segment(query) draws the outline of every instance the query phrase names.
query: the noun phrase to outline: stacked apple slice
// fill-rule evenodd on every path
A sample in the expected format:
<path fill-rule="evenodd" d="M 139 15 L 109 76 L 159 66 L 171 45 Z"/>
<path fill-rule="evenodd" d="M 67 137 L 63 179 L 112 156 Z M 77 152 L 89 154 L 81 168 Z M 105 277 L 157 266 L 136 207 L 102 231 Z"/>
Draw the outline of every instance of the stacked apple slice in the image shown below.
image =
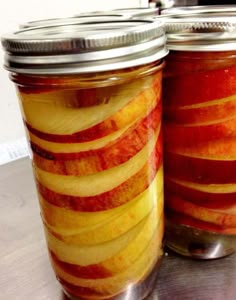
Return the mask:
<path fill-rule="evenodd" d="M 132 82 L 102 88 L 84 89 L 59 89 L 46 90 L 20 89 L 20 96 L 24 118 L 32 148 L 34 169 L 45 232 L 52 264 L 58 278 L 66 291 L 81 298 L 90 299 L 107 299 L 124 292 L 129 286 L 144 280 L 154 268 L 162 253 L 163 221 L 163 178 L 162 155 L 161 114 L 161 73 L 130 81 Z"/>
<path fill-rule="evenodd" d="M 197 60 L 189 60 L 189 65 L 184 67 L 185 73 L 180 71 L 176 76 L 167 77 L 164 82 L 164 86 L 165 150 L 165 178 L 167 211 L 169 220 L 175 223 L 188 225 L 199 229 L 226 234 L 236 234 L 236 64 L 231 60 L 224 64 L 224 59 L 222 58 L 219 69 L 216 65 L 206 67 Z M 177 62 L 176 66 L 180 67 Z"/>

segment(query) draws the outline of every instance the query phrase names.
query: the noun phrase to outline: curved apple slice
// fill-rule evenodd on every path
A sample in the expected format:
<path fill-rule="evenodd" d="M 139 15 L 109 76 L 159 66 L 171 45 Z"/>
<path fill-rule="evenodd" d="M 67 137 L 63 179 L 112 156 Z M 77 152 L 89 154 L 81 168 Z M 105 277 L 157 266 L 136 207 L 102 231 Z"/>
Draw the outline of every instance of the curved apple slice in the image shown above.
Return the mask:
<path fill-rule="evenodd" d="M 185 215 L 181 213 L 177 213 L 176 211 L 172 211 L 168 209 L 166 213 L 166 218 L 169 222 L 178 224 L 188 226 L 202 230 L 221 234 L 234 235 L 236 234 L 236 227 L 234 228 L 226 228 L 222 227 L 222 226 L 207 222 L 201 221 L 192 217 Z"/>
<path fill-rule="evenodd" d="M 55 264 L 53 266 L 58 277 L 69 283 L 77 286 L 84 287 L 91 289 L 104 295 L 114 295 L 122 292 L 126 288 L 128 284 L 134 284 L 134 283 L 144 279 L 149 274 L 156 263 L 158 258 L 162 255 L 162 251 L 157 249 L 157 240 L 153 239 L 149 245 L 146 252 L 145 250 L 141 256 L 132 266 L 124 271 L 113 276 L 108 278 L 97 279 L 93 279 L 79 278 L 68 273 Z"/>
<path fill-rule="evenodd" d="M 157 212 L 162 212 L 163 206 L 162 195 L 158 194 L 156 195 L 150 194 L 145 197 L 141 197 L 141 199 L 137 202 L 128 210 L 117 216 L 114 219 L 107 222 L 91 228 L 87 228 L 82 231 L 79 228 L 77 233 L 76 231 L 69 233 L 69 230 L 66 234 L 57 230 L 57 232 L 50 230 L 57 238 L 69 244 L 82 245 L 91 245 L 106 242 L 110 240 L 114 239 L 128 231 L 137 224 L 144 218 L 149 214 L 153 207 L 159 211 Z"/>
<path fill-rule="evenodd" d="M 105 136 L 126 126 L 136 120 L 141 116 L 145 115 L 154 108 L 160 97 L 160 92 L 156 91 L 152 84 L 152 80 L 148 79 L 140 79 L 125 86 L 120 87 L 120 91 L 116 91 L 110 97 L 109 102 L 101 105 L 77 109 L 59 106 L 55 106 L 55 104 L 45 103 L 41 100 L 35 101 L 22 101 L 24 116 L 28 130 L 40 138 L 51 141 L 62 142 L 81 142 L 90 141 Z"/>
<path fill-rule="evenodd" d="M 170 193 L 175 193 L 175 194 L 201 206 L 216 209 L 222 208 L 224 209 L 232 206 L 236 204 L 236 184 L 201 184 L 193 182 L 189 182 L 166 176 L 165 179 L 165 184 L 167 195 Z"/>
<path fill-rule="evenodd" d="M 180 124 L 198 124 L 212 122 L 212 121 L 224 119 L 232 117 L 236 115 L 236 95 L 234 95 L 229 97 L 208 102 L 197 104 L 181 106 L 176 106 L 164 107 L 164 120 Z"/>
<path fill-rule="evenodd" d="M 206 184 L 213 183 L 217 184 L 236 183 L 236 160 L 219 160 L 200 158 L 182 155 L 166 151 L 165 156 L 165 171 L 167 176 L 175 177 L 176 179 L 192 181 L 198 183 Z"/>
<path fill-rule="evenodd" d="M 221 138 L 214 141 L 206 141 L 203 143 L 197 144 L 195 143 L 190 146 L 185 147 L 185 146 L 179 144 L 177 145 L 171 145 L 171 147 L 168 147 L 168 151 L 171 152 L 181 155 L 184 155 L 189 157 L 209 159 L 216 160 L 220 160 L 231 161 L 236 160 L 236 140 L 235 136 L 230 138 Z"/>
<path fill-rule="evenodd" d="M 39 200 L 41 208 L 41 213 L 44 221 L 51 230 L 57 233 L 68 234 L 78 233 L 83 231 L 88 228 L 92 228 L 103 225 L 103 224 L 112 220 L 116 217 L 124 213 L 124 211 L 128 211 L 133 206 L 137 206 L 139 201 L 145 201 L 149 196 L 151 200 L 154 193 L 159 194 L 163 187 L 163 176 L 162 172 L 158 172 L 155 178 L 148 188 L 143 192 L 133 199 L 123 205 L 117 207 L 112 209 L 102 211 L 94 212 L 77 212 L 61 207 L 56 206 L 51 204 L 47 201 L 39 194 Z M 149 204 L 149 200 L 147 204 Z"/>
<path fill-rule="evenodd" d="M 71 264 L 64 261 L 59 260 L 53 252 L 50 252 L 52 260 L 58 265 L 66 272 L 77 277 L 82 278 L 105 278 L 110 277 L 125 270 L 132 266 L 135 261 L 139 259 L 142 254 L 147 251 L 149 244 L 155 240 L 157 243 L 157 250 L 162 249 L 162 243 L 164 226 L 164 222 L 163 213 L 162 215 L 154 209 L 149 215 L 143 228 L 135 238 L 123 249 L 115 255 L 108 259 L 97 264 L 83 266 L 75 264 Z M 97 271 L 95 274 L 92 272 L 96 270 Z"/>
<path fill-rule="evenodd" d="M 74 211 L 62 208 L 52 205 L 46 201 L 40 196 L 41 213 L 45 223 L 52 232 L 66 236 L 81 234 L 89 244 L 90 241 L 86 235 L 92 232 L 96 233 L 98 235 L 97 231 L 109 232 L 111 224 L 114 229 L 117 225 L 117 233 L 126 231 L 129 227 L 133 225 L 143 218 L 152 208 L 157 202 L 160 210 L 162 206 L 161 193 L 163 186 L 162 174 L 159 172 L 148 188 L 144 192 L 125 204 L 113 209 L 100 212 L 91 212 L 89 213 L 85 212 L 75 213 Z M 121 223 L 123 227 L 119 228 Z M 114 231 L 113 234 L 117 234 Z M 104 228 L 105 226 L 109 227 Z"/>
<path fill-rule="evenodd" d="M 50 203 L 59 207 L 62 207 L 76 211 L 92 212 L 97 211 L 101 211 L 111 209 L 122 205 L 131 200 L 138 195 L 144 191 L 150 184 L 154 178 L 157 171 L 163 173 L 162 160 L 162 145 L 157 144 L 155 150 L 149 158 L 147 162 L 141 170 L 132 176 L 127 180 L 113 189 L 98 195 L 94 196 L 83 197 L 75 196 L 71 196 L 60 194 L 49 189 L 43 186 L 38 182 L 36 181 L 38 190 L 41 195 Z"/>
<path fill-rule="evenodd" d="M 188 181 L 180 180 L 171 177 L 166 177 L 168 181 L 169 180 L 180 185 L 200 191 L 205 192 L 216 194 L 222 193 L 221 194 L 235 193 L 236 191 L 236 184 L 232 183 L 234 184 L 228 183 L 230 184 L 202 184 Z"/>
<path fill-rule="evenodd" d="M 236 86 L 235 82 L 236 74 L 236 66 L 234 65 L 225 68 L 196 72 L 190 72 L 179 76 L 167 77 L 164 80 L 163 93 L 163 97 L 167 105 L 181 105 L 179 106 L 186 105 L 206 102 L 212 100 L 219 99 L 231 96 L 236 94 Z"/>
<path fill-rule="evenodd" d="M 87 196 L 94 196 L 108 191 L 113 189 L 119 185 L 127 180 L 135 174 L 144 166 L 155 146 L 157 138 L 157 134 L 155 134 L 140 152 L 123 164 L 107 170 L 98 173 L 85 176 L 81 176 L 61 175 L 50 173 L 38 168 L 36 165 L 34 168 L 36 178 L 42 185 L 51 190 L 65 195 L 86 197 Z M 91 190 L 91 183 L 93 188 Z"/>
<path fill-rule="evenodd" d="M 220 210 L 216 209 L 207 209 L 209 208 L 199 206 L 191 202 L 187 201 L 180 197 L 176 195 L 168 195 L 166 202 L 167 206 L 167 207 L 180 213 L 185 214 L 199 220 L 219 225 L 225 228 L 230 227 L 235 228 L 236 226 L 236 205 L 235 205 L 229 209 Z"/>
<path fill-rule="evenodd" d="M 81 176 L 91 174 L 111 168 L 126 162 L 127 161 L 141 150 L 156 131 L 157 131 L 158 136 L 160 131 L 160 122 L 161 112 L 159 108 L 153 111 L 145 118 L 139 121 L 139 123 L 134 125 L 116 140 L 109 143 L 104 147 L 95 150 L 91 150 L 74 153 L 54 153 L 45 151 L 37 146 L 32 144 L 34 163 L 41 169 L 56 174 Z M 151 123 L 150 128 L 147 123 Z"/>
<path fill-rule="evenodd" d="M 121 129 L 101 138 L 96 139 L 92 141 L 80 143 L 61 143 L 49 141 L 47 141 L 38 137 L 30 132 L 28 132 L 30 142 L 40 148 L 44 151 L 50 153 L 48 154 L 49 156 L 51 151 L 55 156 L 58 154 L 64 154 L 80 152 L 99 149 L 104 147 L 110 143 L 114 143 L 115 140 L 120 138 L 130 127 L 130 123 L 129 125 Z M 43 156 L 47 157 L 46 155 Z"/>
<path fill-rule="evenodd" d="M 226 138 L 236 138 L 236 117 L 213 124 L 208 124 L 192 126 L 190 125 L 177 125 L 173 123 L 166 123 L 164 127 L 164 135 L 169 138 L 165 138 L 165 143 L 168 150 L 171 150 L 172 146 L 174 148 L 179 145 L 183 147 L 184 146 L 186 147 L 196 145 L 196 144 L 208 142 L 214 140 Z"/>
<path fill-rule="evenodd" d="M 147 219 L 144 219 L 130 230 L 126 233 L 113 240 L 109 241 L 105 243 L 98 244 L 91 246 L 83 245 L 74 245 L 68 244 L 62 241 L 57 238 L 45 228 L 45 233 L 49 249 L 57 256 L 59 260 L 78 265 L 85 266 L 93 264 L 97 264 L 110 258 L 118 253 L 128 245 L 139 233 L 143 228 Z"/>

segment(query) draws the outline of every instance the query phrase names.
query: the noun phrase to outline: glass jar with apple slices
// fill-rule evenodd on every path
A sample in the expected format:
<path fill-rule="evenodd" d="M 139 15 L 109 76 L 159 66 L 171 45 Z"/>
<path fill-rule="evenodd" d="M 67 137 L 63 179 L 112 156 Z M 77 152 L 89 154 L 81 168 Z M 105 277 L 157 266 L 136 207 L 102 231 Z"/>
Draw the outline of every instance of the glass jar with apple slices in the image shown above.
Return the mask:
<path fill-rule="evenodd" d="M 161 94 L 163 58 L 168 52 L 165 47 L 165 36 L 162 24 L 151 21 L 116 21 L 50 26 L 22 30 L 4 37 L 2 42 L 6 52 L 5 66 L 11 73 L 11 78 L 15 83 L 17 90 L 23 118 L 32 154 L 32 163 L 50 259 L 57 278 L 66 294 L 73 299 L 142 299 L 152 291 L 162 253 L 163 223 L 163 178 L 161 118 L 162 114 Z"/>
<path fill-rule="evenodd" d="M 167 31 L 167 44 L 170 51 L 167 61 L 165 77 L 163 87 L 165 151 L 165 189 L 166 211 L 166 237 L 168 247 L 183 255 L 203 259 L 208 259 L 226 256 L 236 250 L 236 21 L 236 17 L 227 17 L 227 11 L 224 16 L 199 16 L 195 16 L 191 18 L 182 16 L 165 19 Z"/>

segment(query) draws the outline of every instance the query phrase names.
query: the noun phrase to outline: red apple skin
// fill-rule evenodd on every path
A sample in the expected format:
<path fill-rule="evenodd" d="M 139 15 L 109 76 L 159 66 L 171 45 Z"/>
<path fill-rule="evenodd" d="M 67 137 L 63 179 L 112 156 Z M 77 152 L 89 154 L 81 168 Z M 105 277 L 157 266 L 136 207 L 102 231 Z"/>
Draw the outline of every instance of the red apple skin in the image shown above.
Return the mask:
<path fill-rule="evenodd" d="M 168 208 L 175 211 L 192 217 L 201 221 L 212 223 L 220 226 L 224 228 L 236 228 L 236 222 L 235 205 L 226 210 L 208 208 L 198 205 L 200 204 L 195 204 L 187 200 L 179 195 L 169 194 L 166 200 L 166 204 Z"/>
<path fill-rule="evenodd" d="M 207 142 L 225 138 L 236 138 L 236 116 L 234 118 L 214 124 L 194 126 L 185 126 L 177 125 L 173 123 L 165 123 L 164 130 L 164 135 L 169 138 L 165 138 L 165 144 L 167 148 L 171 150 L 171 148 L 179 145 L 185 147 L 191 146 L 193 145 Z"/>
<path fill-rule="evenodd" d="M 104 299 L 104 295 L 101 293 L 92 289 L 85 287 L 76 286 L 69 283 L 62 279 L 57 276 L 57 278 L 60 283 L 68 293 L 72 293 L 70 294 L 74 296 L 80 297 L 80 299 Z M 111 298 L 106 298 L 109 300 L 111 300 Z M 82 298 L 83 297 L 85 298 Z"/>
<path fill-rule="evenodd" d="M 72 295 L 79 297 L 79 299 L 104 299 L 104 295 L 101 293 L 97 293 L 99 292 L 88 288 L 73 285 L 67 282 L 60 278 L 58 278 L 59 281 L 66 291 Z M 149 285 L 149 282 L 153 280 L 156 276 L 156 275 L 160 262 L 157 262 L 157 267 L 154 267 L 154 268 L 146 278 L 144 278 L 145 282 Z M 125 295 L 126 290 L 115 296 L 115 297 L 119 297 L 120 296 L 125 299 L 127 298 L 126 293 Z M 134 286 L 134 292 L 137 285 L 137 289 L 139 289 L 139 285 L 143 283 L 143 281 L 139 281 L 141 282 L 137 282 Z M 109 297 L 106 296 L 105 300 L 114 300 L 113 296 Z M 136 292 L 133 293 L 136 295 Z M 122 295 L 124 293 L 124 298 L 123 295 Z"/>
<path fill-rule="evenodd" d="M 236 193 L 215 193 L 205 192 L 190 188 L 190 187 L 183 186 L 170 180 L 167 178 L 165 178 L 166 200 L 168 204 L 168 198 L 172 195 L 178 195 L 179 197 L 183 197 L 184 199 L 188 199 L 188 201 L 204 207 L 215 209 L 225 209 L 230 207 L 234 205 L 236 205 Z"/>
<path fill-rule="evenodd" d="M 191 124 L 204 123 L 227 118 L 232 117 L 236 114 L 236 97 L 233 97 L 234 99 L 225 102 L 218 100 L 217 104 L 205 106 L 197 107 L 172 106 L 168 107 L 164 107 L 164 118 L 166 122 L 170 121 L 179 124 Z"/>
<path fill-rule="evenodd" d="M 204 143 L 200 144 L 198 144 L 194 143 L 194 144 L 187 147 L 186 147 L 182 145 L 172 145 L 170 149 L 169 148 L 169 152 L 178 153 L 178 154 L 187 156 L 203 158 L 207 159 L 222 160 L 227 160 L 225 159 L 231 160 L 231 161 L 236 159 L 236 137 L 231 137 L 233 138 L 224 138 L 218 139 L 214 141 L 208 141 Z"/>
<path fill-rule="evenodd" d="M 138 195 L 146 189 L 154 178 L 158 170 L 162 163 L 162 139 L 160 138 L 157 142 L 154 150 L 151 154 L 145 165 L 137 173 L 132 176 L 126 181 L 120 185 L 113 189 L 104 193 L 95 196 L 85 197 L 79 197 L 60 194 L 48 189 L 38 182 L 36 182 L 37 184 L 38 191 L 42 196 L 45 200 L 54 205 L 77 211 L 92 212 L 100 211 L 114 208 L 119 206 L 129 201 Z"/>
<path fill-rule="evenodd" d="M 145 104 L 148 100 L 150 96 L 151 91 L 155 93 L 155 103 L 160 102 L 160 96 L 161 92 L 160 83 L 161 77 L 157 75 L 153 82 L 152 86 L 140 92 L 135 98 L 130 100 L 130 102 L 121 109 L 114 114 L 108 118 L 97 124 L 93 126 L 75 133 L 67 135 L 54 134 L 43 132 L 37 129 L 32 127 L 26 120 L 25 125 L 28 131 L 32 133 L 36 136 L 47 141 L 55 142 L 72 143 L 76 143 L 92 141 L 96 139 L 101 138 L 114 132 L 120 129 L 129 124 L 129 122 L 134 121 L 137 116 L 136 115 L 132 116 L 130 112 L 134 110 L 134 107 L 140 107 L 141 104 Z M 130 115 L 130 119 L 125 117 L 121 122 L 119 118 L 123 115 Z M 148 104 L 146 107 L 148 113 Z"/>
<path fill-rule="evenodd" d="M 165 174 L 175 178 L 199 183 L 208 184 L 214 183 L 217 184 L 236 183 L 236 160 L 218 160 L 199 158 L 177 154 L 175 153 L 166 151 L 165 156 Z"/>
<path fill-rule="evenodd" d="M 167 209 L 166 212 L 166 218 L 169 222 L 182 225 L 189 226 L 193 228 L 195 228 L 206 231 L 213 232 L 221 234 L 234 235 L 236 234 L 236 227 L 234 228 L 225 228 L 219 225 L 214 224 L 202 221 L 199 220 L 181 213 Z"/>
<path fill-rule="evenodd" d="M 110 276 L 114 275 L 105 268 L 98 264 L 90 265 L 89 267 L 87 266 L 84 267 L 84 266 L 75 265 L 67 263 L 60 261 L 52 251 L 50 251 L 50 253 L 51 259 L 63 269 L 67 272 L 69 271 L 69 273 L 75 276 L 82 278 L 98 279 L 110 277 Z"/>
<path fill-rule="evenodd" d="M 202 103 L 231 96 L 236 94 L 236 84 L 235 80 L 236 76 L 236 66 L 230 66 L 225 68 L 188 73 L 175 76 L 166 77 L 164 81 L 163 90 L 163 98 L 167 106 L 180 106 L 193 104 Z"/>
<path fill-rule="evenodd" d="M 90 150 L 76 153 L 55 153 L 42 149 L 41 147 L 31 143 L 31 147 L 33 151 L 34 162 L 39 168 L 53 173 L 67 175 L 87 175 L 108 169 L 119 165 L 127 161 L 141 150 L 160 125 L 161 113 L 161 106 L 159 103 L 156 108 L 145 118 L 144 118 L 130 128 L 118 139 L 114 142 L 108 143 L 108 145 L 102 148 L 94 150 Z"/>
<path fill-rule="evenodd" d="M 77 108 L 88 107 L 95 105 L 103 104 L 105 100 L 104 97 L 101 97 L 101 88 L 89 88 L 91 89 L 85 88 L 87 89 L 77 89 L 69 90 L 70 92 L 69 98 L 66 98 L 66 104 Z M 62 93 L 66 91 L 60 87 L 42 85 L 40 88 L 36 87 L 22 86 L 18 86 L 18 92 L 25 97 L 26 95 L 35 94 L 41 94 L 41 97 L 44 97 L 44 93 Z"/>

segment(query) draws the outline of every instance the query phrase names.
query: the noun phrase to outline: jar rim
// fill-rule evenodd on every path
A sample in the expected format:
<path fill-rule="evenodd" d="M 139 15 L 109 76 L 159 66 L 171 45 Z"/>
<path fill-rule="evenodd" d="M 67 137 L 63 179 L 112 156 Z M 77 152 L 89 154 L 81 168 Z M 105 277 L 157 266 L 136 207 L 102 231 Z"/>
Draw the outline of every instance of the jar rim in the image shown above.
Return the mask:
<path fill-rule="evenodd" d="M 5 57 L 5 68 L 11 71 L 32 74 L 50 74 L 79 73 L 101 71 L 105 71 L 127 67 L 131 67 L 153 62 L 162 58 L 167 55 L 165 30 L 162 22 L 148 19 L 129 20 L 97 21 L 80 24 L 67 24 L 51 26 L 44 26 L 20 30 L 4 36 L 2 40 L 3 47 L 6 52 Z"/>

